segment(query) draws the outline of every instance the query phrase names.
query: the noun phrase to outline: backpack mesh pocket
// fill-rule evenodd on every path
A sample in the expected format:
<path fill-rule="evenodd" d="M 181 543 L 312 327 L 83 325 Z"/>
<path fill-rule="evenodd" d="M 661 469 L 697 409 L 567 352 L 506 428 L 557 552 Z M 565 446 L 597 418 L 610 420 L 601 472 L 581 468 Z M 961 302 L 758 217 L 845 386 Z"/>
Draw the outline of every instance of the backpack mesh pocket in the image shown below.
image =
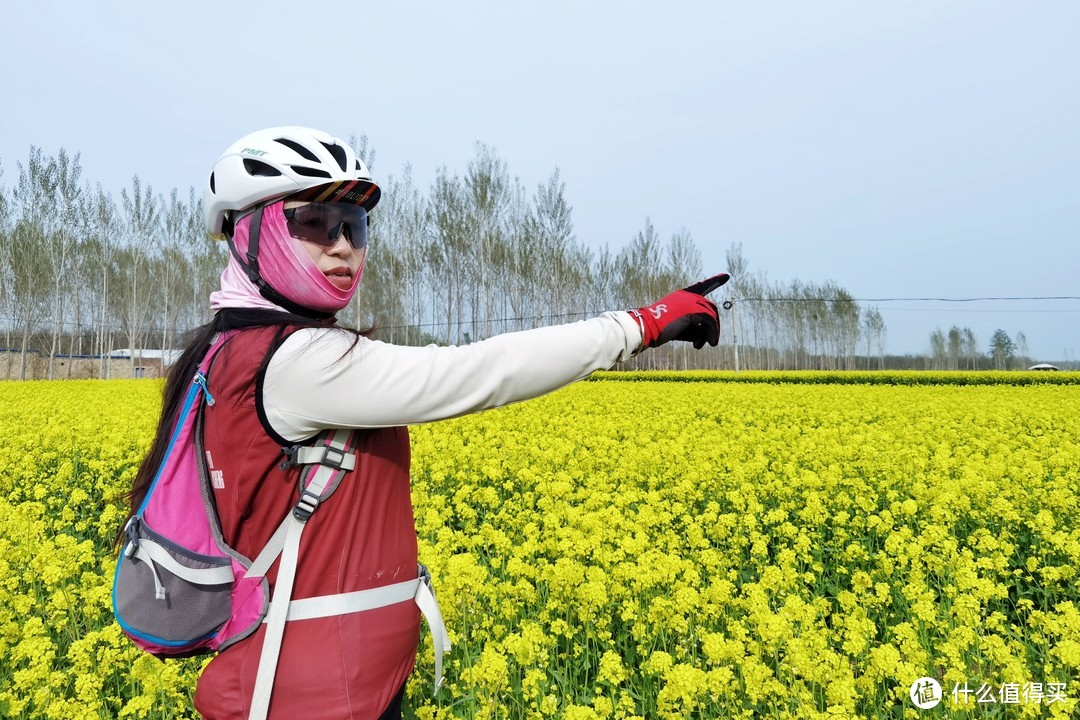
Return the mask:
<path fill-rule="evenodd" d="M 230 559 L 226 557 L 201 555 L 179 547 L 153 532 L 136 518 L 128 531 L 129 542 L 118 563 L 114 598 L 117 616 L 129 634 L 166 647 L 175 647 L 180 654 L 197 646 L 199 642 L 212 637 L 231 616 L 231 592 L 234 579 Z"/>

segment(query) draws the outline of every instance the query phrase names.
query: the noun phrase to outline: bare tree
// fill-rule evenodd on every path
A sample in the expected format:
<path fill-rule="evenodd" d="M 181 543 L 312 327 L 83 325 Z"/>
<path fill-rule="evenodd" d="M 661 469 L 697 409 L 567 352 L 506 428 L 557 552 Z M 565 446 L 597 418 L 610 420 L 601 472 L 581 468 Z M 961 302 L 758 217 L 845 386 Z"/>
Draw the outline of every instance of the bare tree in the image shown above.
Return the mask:
<path fill-rule="evenodd" d="M 726 271 L 730 276 L 728 291 L 731 297 L 731 316 L 733 359 L 736 372 L 741 369 L 739 340 L 740 327 L 739 320 L 743 319 L 743 327 L 752 323 L 750 317 L 739 318 L 740 304 L 740 298 L 744 297 L 744 284 L 749 283 L 748 272 L 749 263 L 743 253 L 741 241 L 731 244 L 725 252 Z"/>
<path fill-rule="evenodd" d="M 948 361 L 947 341 L 944 333 L 939 327 L 931 333 L 930 340 L 930 356 L 933 369 L 937 370 L 946 369 Z"/>
<path fill-rule="evenodd" d="M 618 288 L 618 260 L 609 247 L 605 242 L 596 253 L 592 276 L 589 286 L 589 303 L 592 308 L 618 307 L 621 303 L 621 295 Z"/>
<path fill-rule="evenodd" d="M 663 249 L 658 235 L 650 219 L 646 218 L 645 226 L 617 256 L 616 263 L 618 297 L 616 302 L 625 307 L 634 307 L 661 296 L 660 288 L 667 288 L 666 276 L 667 272 L 663 260 Z M 661 359 L 656 352 L 640 356 L 636 362 L 650 368 L 658 368 Z"/>
<path fill-rule="evenodd" d="M 646 217 L 645 226 L 618 255 L 616 260 L 619 279 L 618 288 L 622 304 L 631 305 L 646 302 L 655 296 L 659 297 L 660 287 L 666 287 L 666 269 L 663 260 L 663 250 L 660 239 L 650 219 Z"/>
<path fill-rule="evenodd" d="M 978 348 L 976 336 L 970 328 L 964 328 L 962 332 L 962 345 L 964 354 L 970 362 L 970 369 L 974 370 L 978 370 Z"/>
<path fill-rule="evenodd" d="M 432 316 L 437 317 L 441 314 L 445 319 L 446 332 L 444 338 L 446 343 L 461 343 L 463 334 L 466 270 L 465 266 L 469 256 L 466 228 L 466 206 L 465 193 L 460 177 L 450 174 L 443 166 L 436 173 L 429 210 L 432 217 L 433 234 L 425 249 L 425 258 L 432 298 Z"/>
<path fill-rule="evenodd" d="M 95 321 L 94 352 L 99 355 L 99 373 L 101 378 L 108 378 L 110 374 L 108 355 L 111 348 L 111 328 L 110 324 L 111 296 L 110 279 L 116 275 L 113 265 L 115 251 L 121 231 L 117 208 L 112 198 L 97 184 L 95 192 L 89 200 L 89 224 L 88 237 L 84 247 L 89 267 L 95 270 L 97 279 L 96 306 L 93 310 Z"/>
<path fill-rule="evenodd" d="M 547 182 L 539 185 L 534 193 L 532 205 L 525 215 L 522 242 L 517 249 L 518 272 L 522 282 L 532 286 L 533 302 L 538 311 L 561 316 L 569 312 L 575 304 L 572 298 L 583 279 L 581 269 L 573 260 L 575 239 L 572 218 L 572 208 L 565 196 L 565 185 L 557 168 Z"/>
<path fill-rule="evenodd" d="M 51 268 L 54 260 L 49 252 L 49 239 L 46 235 L 47 217 L 52 211 L 51 200 L 57 169 L 53 158 L 45 158 L 39 148 L 31 147 L 30 156 L 26 165 L 19 164 L 19 181 L 13 193 L 17 218 L 11 237 L 9 256 L 11 264 L 11 289 L 17 301 L 15 324 L 20 336 L 20 379 L 26 379 L 28 353 L 31 336 L 47 310 L 47 300 L 51 287 L 47 282 L 42 282 L 42 268 Z"/>
<path fill-rule="evenodd" d="M 53 282 L 52 301 L 52 322 L 47 377 L 53 380 L 55 359 L 58 351 L 64 317 L 65 303 L 68 294 L 66 284 L 72 265 L 73 248 L 82 236 L 77 226 L 82 220 L 79 211 L 80 195 L 79 178 L 82 173 L 78 153 L 71 159 L 62 147 L 56 158 L 49 160 L 53 167 L 51 188 L 42 188 L 41 197 L 51 205 L 51 213 L 47 210 L 42 216 L 47 221 L 46 234 L 55 240 L 48 255 Z"/>
<path fill-rule="evenodd" d="M 75 211 L 77 219 L 75 230 L 78 235 L 76 250 L 73 254 L 69 276 L 65 283 L 67 311 L 61 337 L 67 341 L 69 358 L 80 358 L 93 349 L 95 310 L 97 303 L 97 268 L 93 258 L 97 251 L 92 222 L 93 188 L 87 183 L 80 192 L 78 206 Z M 66 377 L 72 377 L 76 363 L 70 360 L 66 365 Z"/>
<path fill-rule="evenodd" d="M 947 344 L 948 369 L 953 370 L 959 369 L 959 361 L 962 354 L 963 338 L 962 332 L 958 327 L 954 326 L 948 331 Z"/>
<path fill-rule="evenodd" d="M 153 252 L 148 259 L 149 275 L 154 281 L 157 302 L 152 315 L 156 317 L 161 333 L 160 346 L 163 353 L 171 349 L 178 332 L 178 323 L 188 297 L 187 290 L 193 279 L 191 250 L 198 237 L 197 228 L 193 226 L 189 203 L 181 202 L 177 190 L 173 189 L 162 209 L 160 231 L 145 245 Z"/>
<path fill-rule="evenodd" d="M 196 193 L 194 188 L 189 188 L 188 211 L 187 226 L 192 245 L 190 250 L 193 281 L 190 286 L 191 296 L 190 300 L 191 316 L 187 324 L 189 328 L 205 324 L 210 321 L 212 313 L 208 300 L 210 294 L 219 287 L 219 278 L 229 258 L 229 251 L 226 243 L 208 235 L 204 225 L 202 199 Z"/>
<path fill-rule="evenodd" d="M 867 345 L 867 366 L 869 370 L 872 351 L 872 342 L 876 342 L 878 350 L 879 370 L 884 368 L 884 341 L 885 325 L 884 320 L 877 306 L 873 306 L 864 313 L 863 330 Z"/>
<path fill-rule="evenodd" d="M 467 200 L 466 212 L 467 232 L 476 280 L 472 283 L 472 338 L 491 336 L 497 285 L 499 259 L 506 257 L 507 219 L 512 190 L 512 186 L 505 162 L 490 148 L 478 142 L 476 157 L 469 163 L 464 180 L 465 196 Z"/>
<path fill-rule="evenodd" d="M 831 307 L 835 335 L 837 339 L 837 365 L 843 364 L 844 369 L 853 369 L 860 328 L 860 308 L 850 293 L 842 288 L 834 287 L 832 292 Z"/>
<path fill-rule="evenodd" d="M 1029 350 L 1025 334 L 1018 331 L 1015 337 L 1016 354 L 1018 365 L 1018 369 L 1023 369 L 1030 365 Z"/>
<path fill-rule="evenodd" d="M 12 279 L 12 261 L 10 256 L 12 243 L 11 230 L 11 219 L 12 205 L 5 186 L 0 185 L 0 319 L 3 323 L 4 331 L 3 351 L 5 360 L 4 378 L 10 378 L 12 355 L 11 351 L 12 333 L 16 302 Z M 0 165 L 0 178 L 4 170 Z"/>
<path fill-rule="evenodd" d="M 139 351 L 145 341 L 156 291 L 148 279 L 148 268 L 152 246 L 160 231 L 161 217 L 161 199 L 155 196 L 148 185 L 144 190 L 137 175 L 132 178 L 131 188 L 122 190 L 124 244 L 114 253 L 115 262 L 112 268 L 115 277 L 111 282 L 114 289 L 114 310 L 119 319 L 131 353 L 132 376 L 136 374 L 135 368 L 140 360 Z"/>
<path fill-rule="evenodd" d="M 693 240 L 689 231 L 681 227 L 671 238 L 667 247 L 665 269 L 669 281 L 668 288 L 683 287 L 701 279 L 703 273 L 701 255 Z M 689 368 L 690 362 L 690 350 L 684 342 L 678 346 L 669 349 L 673 357 L 677 357 L 681 362 L 683 369 Z"/>

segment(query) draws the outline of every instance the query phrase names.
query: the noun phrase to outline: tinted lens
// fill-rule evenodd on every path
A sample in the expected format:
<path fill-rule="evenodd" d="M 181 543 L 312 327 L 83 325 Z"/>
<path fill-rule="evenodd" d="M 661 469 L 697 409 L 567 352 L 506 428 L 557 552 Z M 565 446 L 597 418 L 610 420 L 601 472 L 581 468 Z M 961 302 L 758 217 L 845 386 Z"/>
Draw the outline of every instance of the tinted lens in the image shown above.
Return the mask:
<path fill-rule="evenodd" d="M 366 210 L 362 207 L 338 203 L 323 203 L 313 202 L 293 208 L 284 209 L 284 214 L 290 234 L 295 238 L 326 247 L 332 246 L 343 232 L 353 248 L 362 249 L 368 245 L 368 220 Z"/>

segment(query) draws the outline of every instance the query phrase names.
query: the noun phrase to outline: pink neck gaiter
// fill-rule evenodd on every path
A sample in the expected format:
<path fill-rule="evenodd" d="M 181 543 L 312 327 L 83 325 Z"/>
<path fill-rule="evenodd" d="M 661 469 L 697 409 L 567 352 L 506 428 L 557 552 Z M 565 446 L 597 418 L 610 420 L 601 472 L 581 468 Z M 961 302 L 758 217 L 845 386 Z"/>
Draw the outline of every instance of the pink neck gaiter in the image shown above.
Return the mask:
<path fill-rule="evenodd" d="M 271 287 L 291 302 L 320 313 L 333 314 L 347 306 L 353 296 L 363 274 L 363 265 L 359 268 L 349 289 L 344 291 L 332 284 L 319 269 L 299 240 L 289 234 L 283 212 L 284 201 L 279 201 L 264 208 L 259 236 L 258 259 L 259 276 Z M 221 277 L 221 288 L 210 295 L 211 309 L 216 311 L 222 308 L 255 308 L 285 310 L 263 296 L 232 253 Z M 240 256 L 246 259 L 252 215 L 247 215 L 238 222 L 231 240 Z"/>

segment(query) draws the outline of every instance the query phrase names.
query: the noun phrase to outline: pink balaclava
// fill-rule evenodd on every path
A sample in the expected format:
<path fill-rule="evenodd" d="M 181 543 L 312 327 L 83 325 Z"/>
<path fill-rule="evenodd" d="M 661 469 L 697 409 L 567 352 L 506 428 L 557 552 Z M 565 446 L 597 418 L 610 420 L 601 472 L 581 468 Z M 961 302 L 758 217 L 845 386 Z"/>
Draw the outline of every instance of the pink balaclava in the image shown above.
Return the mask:
<path fill-rule="evenodd" d="M 299 240 L 290 235 L 283 212 L 285 201 L 279 201 L 263 208 L 257 255 L 259 276 L 287 300 L 317 313 L 331 315 L 347 306 L 353 296 L 363 274 L 363 261 L 356 272 L 352 285 L 348 290 L 339 289 L 322 274 Z M 221 288 L 210 295 L 211 310 L 225 308 L 258 308 L 280 310 L 285 309 L 264 297 L 235 256 L 231 252 L 228 263 L 221 275 Z M 231 240 L 240 256 L 246 259 L 253 216 L 249 214 L 239 220 Z"/>

